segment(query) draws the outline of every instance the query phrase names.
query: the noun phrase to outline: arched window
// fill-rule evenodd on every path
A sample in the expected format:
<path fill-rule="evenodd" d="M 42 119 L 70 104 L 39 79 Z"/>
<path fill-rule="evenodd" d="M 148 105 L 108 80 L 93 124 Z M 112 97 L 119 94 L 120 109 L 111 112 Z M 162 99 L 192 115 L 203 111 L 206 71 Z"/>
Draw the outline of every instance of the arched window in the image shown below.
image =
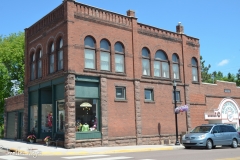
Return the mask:
<path fill-rule="evenodd" d="M 196 58 L 193 57 L 191 60 L 192 68 L 192 80 L 194 81 L 198 81 L 198 64 Z"/>
<path fill-rule="evenodd" d="M 31 80 L 34 80 L 35 78 L 35 68 L 36 58 L 35 53 L 30 54 L 32 55 L 31 58 Z"/>
<path fill-rule="evenodd" d="M 168 59 L 166 55 L 163 51 L 159 50 L 158 50 L 155 55 L 154 66 L 154 76 L 158 77 L 169 78 L 169 66 Z"/>
<path fill-rule="evenodd" d="M 38 72 L 38 78 L 42 77 L 42 51 L 41 48 L 38 52 L 38 60 L 37 65 L 38 63 L 38 70 L 37 68 Z"/>
<path fill-rule="evenodd" d="M 49 46 L 49 58 L 50 56 L 49 61 L 49 72 L 52 73 L 53 73 L 55 69 L 54 66 L 54 44 L 52 41 L 51 44 Z"/>
<path fill-rule="evenodd" d="M 114 47 L 115 53 L 115 72 L 124 72 L 124 49 L 123 45 L 119 42 L 117 42 Z"/>
<path fill-rule="evenodd" d="M 88 36 L 87 36 L 84 41 L 84 45 L 85 47 L 84 51 L 85 55 L 85 68 L 94 69 L 95 69 L 95 43 L 92 37 Z"/>
<path fill-rule="evenodd" d="M 104 39 L 102 41 L 101 39 L 100 46 L 100 51 L 101 49 L 100 53 L 101 69 L 101 70 L 105 70 L 110 71 L 110 46 L 108 41 Z"/>
<path fill-rule="evenodd" d="M 142 69 L 143 75 L 151 76 L 150 75 L 150 52 L 149 51 L 145 46 L 142 50 Z"/>
<path fill-rule="evenodd" d="M 58 70 L 64 69 L 63 68 L 63 40 L 61 37 L 58 43 L 58 47 L 57 45 L 58 49 Z"/>
<path fill-rule="evenodd" d="M 180 79 L 179 72 L 179 59 L 177 54 L 175 52 L 172 56 L 172 63 L 173 63 L 172 67 L 173 75 L 173 79 Z"/>

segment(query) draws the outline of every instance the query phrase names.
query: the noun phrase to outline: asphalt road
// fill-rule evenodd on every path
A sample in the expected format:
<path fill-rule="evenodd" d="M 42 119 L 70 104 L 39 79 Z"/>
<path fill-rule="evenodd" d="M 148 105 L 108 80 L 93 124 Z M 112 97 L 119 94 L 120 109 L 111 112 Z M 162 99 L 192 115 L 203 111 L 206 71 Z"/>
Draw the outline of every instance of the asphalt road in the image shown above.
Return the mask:
<path fill-rule="evenodd" d="M 75 160 L 73 159 L 88 160 L 128 160 L 126 159 L 133 160 L 186 160 L 240 160 L 240 147 L 233 149 L 229 147 L 218 147 L 215 149 L 210 150 L 202 149 L 183 149 L 175 150 L 155 151 L 145 152 L 127 153 L 111 154 L 101 155 L 97 155 L 75 156 L 54 156 L 28 155 L 14 155 L 14 153 L 10 154 L 11 153 L 6 153 L 6 151 L 1 150 L 0 153 L 0 160 L 4 159 L 7 160 L 29 159 L 46 160 L 59 159 L 63 160 L 66 159 L 70 159 Z"/>

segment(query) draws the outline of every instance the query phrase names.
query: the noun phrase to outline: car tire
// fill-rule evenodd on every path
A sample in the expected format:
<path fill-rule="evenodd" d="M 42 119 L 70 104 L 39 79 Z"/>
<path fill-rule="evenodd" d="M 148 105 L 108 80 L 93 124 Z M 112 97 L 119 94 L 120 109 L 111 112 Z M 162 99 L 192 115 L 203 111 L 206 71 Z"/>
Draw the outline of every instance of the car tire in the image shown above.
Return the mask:
<path fill-rule="evenodd" d="M 213 144 L 211 140 L 209 138 L 206 143 L 206 149 L 210 149 L 209 150 L 213 148 Z"/>
<path fill-rule="evenodd" d="M 190 149 L 192 147 L 187 146 L 183 146 L 186 148 L 184 149 Z"/>
<path fill-rule="evenodd" d="M 238 147 L 238 143 L 236 139 L 233 139 L 232 142 L 231 147 L 233 148 L 237 148 Z"/>

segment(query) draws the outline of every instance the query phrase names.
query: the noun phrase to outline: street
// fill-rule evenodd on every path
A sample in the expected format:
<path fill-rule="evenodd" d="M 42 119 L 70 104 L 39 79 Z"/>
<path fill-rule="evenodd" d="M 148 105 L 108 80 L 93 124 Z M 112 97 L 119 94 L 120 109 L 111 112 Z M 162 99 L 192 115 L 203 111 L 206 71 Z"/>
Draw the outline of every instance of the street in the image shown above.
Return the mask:
<path fill-rule="evenodd" d="M 174 159 L 183 160 L 193 160 L 191 159 L 198 160 L 230 160 L 228 159 L 235 160 L 239 160 L 240 158 L 240 147 L 236 148 L 238 149 L 233 149 L 229 147 L 218 147 L 215 149 L 210 150 L 202 149 L 196 149 L 198 148 L 190 149 L 184 149 L 172 150 L 158 151 L 127 153 L 107 154 L 95 155 L 83 155 L 79 156 L 73 155 L 52 156 L 30 155 L 14 155 L 14 153 L 8 153 L 4 150 L 0 150 L 0 159 L 7 160 L 29 159 L 49 160 L 54 158 L 55 159 L 68 159 L 95 160 L 122 160 L 126 159 L 145 160 L 176 160 Z"/>

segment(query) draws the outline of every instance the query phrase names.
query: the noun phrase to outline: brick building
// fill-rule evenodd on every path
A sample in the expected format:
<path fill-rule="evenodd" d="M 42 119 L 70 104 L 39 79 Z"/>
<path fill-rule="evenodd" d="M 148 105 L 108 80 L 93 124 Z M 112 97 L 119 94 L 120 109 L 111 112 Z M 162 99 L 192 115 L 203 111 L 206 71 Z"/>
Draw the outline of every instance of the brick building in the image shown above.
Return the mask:
<path fill-rule="evenodd" d="M 19 138 L 26 136 L 30 130 L 34 130 L 39 140 L 55 133 L 63 134 L 65 138 L 64 144 L 66 148 L 93 146 L 135 145 L 148 144 L 158 144 L 175 142 L 175 119 L 172 80 L 177 82 L 177 106 L 188 105 L 190 111 L 178 113 L 178 128 L 179 134 L 188 131 L 194 126 L 204 123 L 216 123 L 234 123 L 238 128 L 239 124 L 239 114 L 240 92 L 235 83 L 230 83 L 217 81 L 217 84 L 205 84 L 201 82 L 199 40 L 184 34 L 183 26 L 179 23 L 176 27 L 176 32 L 168 31 L 137 22 L 134 11 L 128 10 L 127 15 L 123 15 L 86 5 L 70 0 L 65 0 L 61 5 L 31 26 L 25 30 L 25 90 L 22 96 L 23 103 L 20 108 L 10 104 L 11 98 L 6 99 L 5 114 L 5 126 L 9 125 L 9 120 L 15 117 L 16 135 L 7 135 L 13 128 L 6 128 L 5 137 L 10 138 Z M 18 125 L 24 128 L 21 134 Z"/>

